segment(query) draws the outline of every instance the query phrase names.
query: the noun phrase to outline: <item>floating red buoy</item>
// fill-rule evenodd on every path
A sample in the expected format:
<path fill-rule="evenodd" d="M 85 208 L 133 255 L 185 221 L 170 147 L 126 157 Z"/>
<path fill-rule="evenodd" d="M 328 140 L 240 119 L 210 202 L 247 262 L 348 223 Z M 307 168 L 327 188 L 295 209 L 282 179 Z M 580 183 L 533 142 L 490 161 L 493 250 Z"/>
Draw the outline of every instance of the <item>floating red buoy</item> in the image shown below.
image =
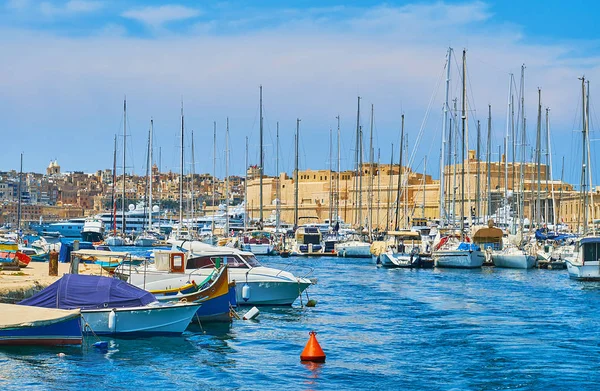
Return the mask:
<path fill-rule="evenodd" d="M 300 357 L 302 361 L 321 362 L 325 362 L 326 356 L 316 338 L 316 332 L 312 330 L 309 334 L 309 340 L 306 345 Z"/>

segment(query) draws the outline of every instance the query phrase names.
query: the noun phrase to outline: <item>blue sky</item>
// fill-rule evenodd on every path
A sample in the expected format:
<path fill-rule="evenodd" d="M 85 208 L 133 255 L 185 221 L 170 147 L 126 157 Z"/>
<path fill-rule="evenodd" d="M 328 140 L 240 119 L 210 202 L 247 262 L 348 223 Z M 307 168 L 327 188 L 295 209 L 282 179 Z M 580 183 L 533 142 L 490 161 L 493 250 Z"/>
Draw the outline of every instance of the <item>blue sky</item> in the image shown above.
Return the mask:
<path fill-rule="evenodd" d="M 218 175 L 224 175 L 224 124 L 230 118 L 231 173 L 243 174 L 245 136 L 249 137 L 250 163 L 258 162 L 258 85 L 264 86 L 266 173 L 275 174 L 274 150 L 276 122 L 280 121 L 281 170 L 293 170 L 293 136 L 296 118 L 301 117 L 301 167 L 316 169 L 328 166 L 329 129 L 336 126 L 336 114 L 342 118 L 342 169 L 352 168 L 357 94 L 363 97 L 362 125 L 368 134 L 370 104 L 375 104 L 375 148 L 381 150 L 381 162 L 389 162 L 391 143 L 398 144 L 400 116 L 404 112 L 410 151 L 418 139 L 412 167 L 422 171 L 423 155 L 428 155 L 428 162 L 439 160 L 443 71 L 447 46 L 452 46 L 457 56 L 466 47 L 468 60 L 471 143 L 475 138 L 476 120 L 486 120 L 488 103 L 493 107 L 493 145 L 500 145 L 505 130 L 508 73 L 518 74 L 522 62 L 526 64 L 526 109 L 531 137 L 535 130 L 537 87 L 542 87 L 543 105 L 551 108 L 555 177 L 560 171 L 560 161 L 565 155 L 565 178 L 578 182 L 579 78 L 584 73 L 591 81 L 592 103 L 592 131 L 597 122 L 593 104 L 600 61 L 598 32 L 593 19 L 599 6 L 589 2 L 530 1 L 402 2 L 357 1 L 349 3 L 328 0 L 287 3 L 276 1 L 170 1 L 51 0 L 47 1 L 10 0 L 0 4 L 0 38 L 4 54 L 0 69 L 0 124 L 7 149 L 0 156 L 0 170 L 18 169 L 19 152 L 25 152 L 25 170 L 41 172 L 56 157 L 64 170 L 92 171 L 112 167 L 113 136 L 122 132 L 122 99 L 128 96 L 128 171 L 143 172 L 149 119 L 154 117 L 156 153 L 161 147 L 163 170 L 178 170 L 179 109 L 183 97 L 186 117 L 186 171 L 192 166 L 189 156 L 190 134 L 193 129 L 196 152 L 195 172 L 212 172 L 212 121 L 218 125 Z M 453 66 L 452 96 L 460 95 L 457 64 Z M 438 168 L 429 162 L 427 171 L 437 176 Z"/>

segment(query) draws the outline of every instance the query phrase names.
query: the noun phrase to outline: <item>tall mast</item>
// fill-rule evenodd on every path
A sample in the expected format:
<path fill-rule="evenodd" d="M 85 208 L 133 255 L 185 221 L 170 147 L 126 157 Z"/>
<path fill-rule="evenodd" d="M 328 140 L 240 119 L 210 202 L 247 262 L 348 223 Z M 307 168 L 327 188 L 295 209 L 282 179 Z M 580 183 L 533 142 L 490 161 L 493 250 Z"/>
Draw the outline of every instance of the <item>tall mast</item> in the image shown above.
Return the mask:
<path fill-rule="evenodd" d="M 593 187 L 592 177 L 591 156 L 589 137 L 589 130 L 590 112 L 589 108 L 590 102 L 589 98 L 590 96 L 589 84 L 589 80 L 587 80 L 586 103 L 586 132 L 587 154 L 587 163 L 588 181 L 589 179 L 588 186 L 590 195 L 591 211 L 592 230 L 592 234 L 595 235 L 595 224 L 592 223 L 595 219 L 594 210 L 594 192 L 592 191 Z"/>
<path fill-rule="evenodd" d="M 389 172 L 389 179 L 387 199 L 386 218 L 386 230 L 390 231 L 391 215 L 391 201 L 393 182 L 393 174 L 394 152 L 394 145 L 392 142 L 391 147 L 391 158 Z"/>
<path fill-rule="evenodd" d="M 341 150 L 340 127 L 340 117 L 339 115 L 336 117 L 337 121 L 337 179 L 336 177 L 337 183 L 336 188 L 337 192 L 336 197 L 336 223 L 340 220 L 339 210 L 340 196 L 340 191 L 341 187 L 340 183 L 341 177 L 340 179 L 341 173 Z"/>
<path fill-rule="evenodd" d="M 516 149 L 517 143 L 515 131 L 515 117 L 514 112 L 515 114 L 514 105 L 514 91 L 511 95 L 511 137 L 512 143 L 511 141 L 512 149 L 512 178 L 511 185 L 514 193 L 516 188 L 515 184 L 516 170 Z M 514 84 L 514 74 L 511 73 L 511 83 Z"/>
<path fill-rule="evenodd" d="M 522 131 L 521 136 L 521 152 L 520 175 L 520 189 L 521 191 L 519 213 L 520 211 L 520 230 L 522 234 L 524 227 L 524 215 L 525 217 L 524 204 L 525 193 L 524 176 L 525 172 L 524 172 L 526 157 L 526 121 L 524 99 L 524 93 L 525 89 L 524 78 L 525 65 L 523 64 L 521 68 L 520 94 L 521 100 Z"/>
<path fill-rule="evenodd" d="M 294 229 L 298 228 L 298 222 L 299 218 L 298 213 L 298 190 L 299 168 L 299 160 L 298 156 L 299 146 L 299 126 L 301 119 L 297 118 L 296 128 L 295 147 L 295 162 L 294 177 L 295 175 L 294 181 L 295 185 L 294 192 Z"/>
<path fill-rule="evenodd" d="M 465 200 L 465 147 L 466 125 L 467 114 L 466 109 L 466 101 L 467 97 L 466 90 L 466 50 L 463 50 L 462 86 L 462 114 L 461 118 L 462 120 L 462 146 L 461 150 L 462 154 L 461 165 L 461 219 L 460 224 L 461 234 L 461 238 L 464 239 L 464 222 L 465 212 L 464 208 Z"/>
<path fill-rule="evenodd" d="M 333 167 L 332 169 L 333 161 L 332 153 L 333 145 L 333 141 L 332 130 L 330 127 L 329 136 L 329 226 L 332 226 L 333 216 L 333 187 L 332 189 L 333 181 Z"/>
<path fill-rule="evenodd" d="M 19 238 L 20 240 L 21 230 L 21 224 L 22 208 L 21 203 L 22 205 L 22 180 L 23 174 L 22 176 L 23 170 L 23 153 L 21 153 L 20 156 L 20 162 L 19 181 L 18 190 L 17 221 L 17 227 Z"/>
<path fill-rule="evenodd" d="M 114 142 L 113 167 L 112 190 L 111 202 L 112 214 L 112 227 L 113 235 L 116 235 L 116 201 L 115 197 L 116 189 L 116 175 L 117 153 L 117 136 L 115 133 Z"/>
<path fill-rule="evenodd" d="M 248 230 L 247 229 L 247 217 L 246 219 L 247 211 L 247 183 L 248 161 L 248 136 L 246 136 L 245 139 L 245 171 L 244 192 L 244 231 Z"/>
<path fill-rule="evenodd" d="M 457 180 L 457 175 L 458 165 L 457 161 L 458 157 L 458 119 L 457 98 L 455 98 L 453 106 L 454 108 L 454 131 L 454 135 L 455 139 L 453 152 L 453 187 L 452 204 L 453 220 L 453 224 L 456 224 L 456 202 Z"/>
<path fill-rule="evenodd" d="M 276 196 L 277 200 L 276 209 L 276 232 L 279 232 L 280 224 L 280 216 L 281 206 L 280 208 L 281 200 L 280 192 L 279 169 L 279 122 L 277 122 L 276 129 Z"/>
<path fill-rule="evenodd" d="M 125 215 L 126 205 L 126 118 L 127 120 L 126 113 L 126 96 L 124 99 L 124 117 L 123 121 L 124 125 L 123 134 L 123 174 L 122 197 L 122 233 L 125 234 L 126 230 L 126 220 Z"/>
<path fill-rule="evenodd" d="M 152 230 L 152 216 L 153 188 L 153 174 L 152 170 L 153 166 L 153 119 L 151 119 L 150 133 L 149 140 L 149 170 L 150 174 L 149 179 L 149 202 L 148 206 L 149 210 L 148 215 L 148 229 Z"/>
<path fill-rule="evenodd" d="M 550 129 L 549 114 L 550 108 L 546 108 L 546 129 L 547 135 L 546 139 L 547 145 L 547 170 L 549 170 L 549 174 L 551 185 L 552 212 L 552 222 L 555 226 L 556 231 L 556 224 L 558 223 L 557 219 L 556 202 L 555 197 L 553 177 L 552 164 L 551 146 L 550 139 Z M 548 189 L 548 184 L 546 187 L 546 192 Z"/>
<path fill-rule="evenodd" d="M 214 210 L 213 213 L 211 225 L 211 238 L 214 234 L 215 224 L 215 217 L 217 209 L 215 208 L 216 206 L 216 162 L 217 156 L 216 158 L 217 150 L 216 143 L 217 139 L 216 138 L 216 133 L 217 129 L 216 120 L 213 123 L 213 167 L 212 190 L 212 205 Z M 246 171 L 247 169 L 247 163 L 246 165 Z M 246 222 L 246 216 L 245 219 Z M 246 202 L 246 197 L 245 200 Z"/>
<path fill-rule="evenodd" d="M 369 187 L 369 202 L 368 206 L 369 214 L 369 237 L 371 237 L 373 226 L 373 191 L 374 179 L 373 175 L 374 171 L 374 161 L 373 138 L 374 116 L 374 106 L 372 103 L 371 108 L 370 135 L 369 152 L 369 160 L 370 164 L 369 173 L 370 180 Z"/>
<path fill-rule="evenodd" d="M 442 142 L 440 168 L 440 202 L 439 206 L 440 214 L 440 226 L 444 226 L 446 221 L 445 200 L 445 154 L 446 132 L 446 127 L 448 122 L 449 100 L 451 58 L 452 48 L 448 48 L 446 67 L 446 74 L 445 97 L 443 112 L 442 134 L 441 136 Z"/>
<path fill-rule="evenodd" d="M 481 129 L 480 122 L 478 119 L 477 124 L 477 131 L 476 154 L 476 172 L 477 170 L 476 178 L 476 187 L 475 204 L 476 202 L 475 210 L 476 218 L 479 218 L 480 214 L 480 160 L 481 138 Z"/>
<path fill-rule="evenodd" d="M 148 136 L 146 163 L 146 173 L 144 197 L 143 217 L 142 232 L 147 231 L 146 221 L 147 223 L 147 209 L 148 199 L 149 179 L 150 173 L 149 166 L 149 162 L 150 158 L 149 154 L 150 144 L 150 131 L 149 129 Z"/>
<path fill-rule="evenodd" d="M 376 217 L 377 225 L 378 230 L 380 227 L 380 215 L 381 187 L 381 173 L 379 169 L 380 167 L 380 148 L 378 148 L 377 161 L 377 213 L 377 219 Z"/>
<path fill-rule="evenodd" d="M 505 152 L 504 165 L 504 188 L 505 186 L 504 196 L 508 203 L 508 166 L 508 144 L 509 140 L 513 140 L 510 138 L 511 134 L 510 130 L 511 128 L 511 120 L 512 98 L 512 73 L 509 76 L 509 86 L 508 97 L 506 123 L 506 132 L 504 140 L 504 148 Z"/>
<path fill-rule="evenodd" d="M 180 232 L 183 227 L 183 191 L 184 169 L 184 124 L 183 103 L 182 99 L 181 106 L 181 133 L 180 166 L 180 171 L 179 194 L 179 199 L 180 203 L 179 208 L 179 226 Z"/>
<path fill-rule="evenodd" d="M 487 149 L 487 157 L 486 161 L 487 179 L 487 219 L 491 218 L 492 209 L 491 186 L 491 125 L 491 105 L 488 105 L 488 114 Z"/>
<path fill-rule="evenodd" d="M 263 115 L 262 92 L 262 84 L 259 88 L 260 90 L 260 138 L 259 155 L 260 153 L 259 159 L 260 163 L 259 172 L 260 177 L 259 178 L 259 201 L 260 205 L 259 214 L 259 221 L 263 222 L 263 175 L 264 171 L 263 150 Z"/>
<path fill-rule="evenodd" d="M 354 180 L 355 186 L 355 198 L 354 196 L 355 204 L 354 222 L 357 227 L 360 223 L 360 218 L 358 214 L 359 188 L 359 181 L 360 169 L 359 162 L 360 146 L 361 142 L 360 137 L 360 95 L 357 100 L 357 115 L 356 134 L 355 157 L 355 176 Z"/>
<path fill-rule="evenodd" d="M 542 116 L 541 112 L 542 108 L 541 103 L 541 90 L 542 89 L 538 88 L 538 115 L 537 124 L 536 147 L 536 155 L 537 177 L 537 189 L 536 212 L 536 224 L 539 228 L 541 220 L 541 155 L 541 124 Z"/>
<path fill-rule="evenodd" d="M 422 218 L 425 218 L 425 205 L 426 199 L 425 194 L 426 188 L 426 184 L 427 164 L 427 156 L 425 156 L 424 159 L 424 166 L 423 185 L 423 197 L 422 202 L 423 200 L 422 209 Z"/>
<path fill-rule="evenodd" d="M 229 118 L 227 117 L 226 121 L 225 154 L 225 203 L 226 207 L 225 210 L 226 214 L 225 225 L 225 234 L 228 238 L 229 234 L 229 177 L 228 173 L 229 157 Z"/>
<path fill-rule="evenodd" d="M 581 184 L 580 192 L 583 199 L 583 235 L 587 234 L 587 192 L 586 177 L 587 155 L 586 140 L 587 136 L 586 101 L 586 95 L 585 76 L 579 79 L 582 80 L 582 161 Z"/>
<path fill-rule="evenodd" d="M 194 186 L 195 170 L 195 164 L 194 141 L 194 132 L 192 128 L 191 133 L 191 162 L 192 160 L 191 169 L 190 189 L 191 207 L 190 206 L 191 214 L 191 220 L 192 227 L 195 223 L 195 207 L 196 209 L 195 200 Z"/>
<path fill-rule="evenodd" d="M 363 210 L 362 203 L 362 194 L 363 186 L 362 182 L 363 176 L 363 134 L 362 125 L 359 128 L 360 143 L 359 141 L 359 175 L 358 198 L 358 227 L 362 226 L 362 208 Z"/>
<path fill-rule="evenodd" d="M 158 184 L 159 192 L 159 201 L 158 205 L 159 209 L 158 216 L 159 214 L 158 224 L 158 228 L 160 233 L 161 224 L 161 220 L 160 215 L 161 211 L 160 210 L 162 202 L 162 187 L 160 183 Z M 158 172 L 158 177 L 159 181 L 161 180 L 161 176 L 162 158 L 162 149 L 163 148 L 159 147 L 159 151 Z"/>
<path fill-rule="evenodd" d="M 401 190 L 402 178 L 402 159 L 403 155 L 404 135 L 404 114 L 402 114 L 401 119 L 401 131 L 399 159 L 398 183 L 397 188 L 396 204 L 395 217 L 395 229 L 398 230 L 399 228 L 399 224 L 398 219 Z"/>

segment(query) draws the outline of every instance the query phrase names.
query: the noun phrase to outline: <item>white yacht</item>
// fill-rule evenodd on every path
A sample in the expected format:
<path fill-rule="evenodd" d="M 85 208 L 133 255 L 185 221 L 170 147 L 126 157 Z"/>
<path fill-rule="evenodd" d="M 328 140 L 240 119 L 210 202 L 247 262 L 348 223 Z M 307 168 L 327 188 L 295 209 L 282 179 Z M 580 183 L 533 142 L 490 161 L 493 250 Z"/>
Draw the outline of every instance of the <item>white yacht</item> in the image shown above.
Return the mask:
<path fill-rule="evenodd" d="M 461 241 L 458 236 L 453 235 L 442 238 L 440 242 L 435 245 L 432 255 L 436 267 L 443 268 L 480 268 L 483 264 L 485 260 L 485 256 L 478 245 L 469 242 Z"/>
<path fill-rule="evenodd" d="M 197 241 L 172 241 L 174 251 L 182 251 L 177 254 L 172 251 L 155 251 L 155 260 L 154 264 L 131 267 L 119 267 L 115 272 L 123 277 L 127 277 L 128 282 L 146 290 L 162 290 L 175 288 L 188 284 L 193 280 L 199 282 L 207 278 L 216 265 L 221 262 L 227 262 L 230 282 L 236 282 L 236 296 L 238 305 L 291 305 L 314 281 L 307 278 L 312 269 L 303 277 L 298 277 L 287 271 L 262 266 L 252 253 L 226 247 L 216 247 Z"/>
<path fill-rule="evenodd" d="M 367 241 L 357 235 L 355 235 L 350 237 L 346 240 L 341 241 L 335 244 L 335 250 L 338 257 L 352 257 L 371 258 L 371 244 Z"/>
<path fill-rule="evenodd" d="M 591 237 L 585 237 L 579 240 L 576 244 L 573 253 L 568 255 L 563 258 L 566 262 L 568 272 L 570 278 L 577 280 L 600 281 L 600 237 L 596 236 Z"/>
<path fill-rule="evenodd" d="M 85 219 L 83 227 L 81 232 L 82 240 L 85 241 L 94 243 L 95 242 L 101 242 L 104 238 L 105 226 L 102 220 L 96 217 L 89 217 Z"/>

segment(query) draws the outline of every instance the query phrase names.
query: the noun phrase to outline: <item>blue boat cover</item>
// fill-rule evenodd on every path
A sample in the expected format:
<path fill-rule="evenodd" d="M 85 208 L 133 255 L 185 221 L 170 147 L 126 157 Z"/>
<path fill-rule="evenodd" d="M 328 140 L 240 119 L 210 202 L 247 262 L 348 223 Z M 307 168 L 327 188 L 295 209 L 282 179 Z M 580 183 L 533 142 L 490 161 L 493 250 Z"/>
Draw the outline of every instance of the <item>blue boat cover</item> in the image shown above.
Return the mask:
<path fill-rule="evenodd" d="M 65 263 L 71 261 L 70 256 L 73 249 L 73 242 L 61 242 L 61 246 L 59 254 L 59 262 Z M 93 243 L 89 242 L 83 242 L 83 241 L 79 243 L 79 249 L 81 250 L 90 249 L 94 249 Z"/>
<path fill-rule="evenodd" d="M 458 250 L 467 251 L 480 251 L 481 249 L 479 246 L 473 243 L 461 242 L 458 247 Z"/>
<path fill-rule="evenodd" d="M 600 243 L 600 237 L 585 237 L 587 238 L 582 238 L 580 242 L 582 244 L 599 243 Z"/>
<path fill-rule="evenodd" d="M 40 307 L 66 309 L 93 309 L 143 306 L 157 300 L 151 293 L 118 279 L 100 276 L 65 274 L 62 278 L 30 298 L 22 301 L 17 304 Z"/>

